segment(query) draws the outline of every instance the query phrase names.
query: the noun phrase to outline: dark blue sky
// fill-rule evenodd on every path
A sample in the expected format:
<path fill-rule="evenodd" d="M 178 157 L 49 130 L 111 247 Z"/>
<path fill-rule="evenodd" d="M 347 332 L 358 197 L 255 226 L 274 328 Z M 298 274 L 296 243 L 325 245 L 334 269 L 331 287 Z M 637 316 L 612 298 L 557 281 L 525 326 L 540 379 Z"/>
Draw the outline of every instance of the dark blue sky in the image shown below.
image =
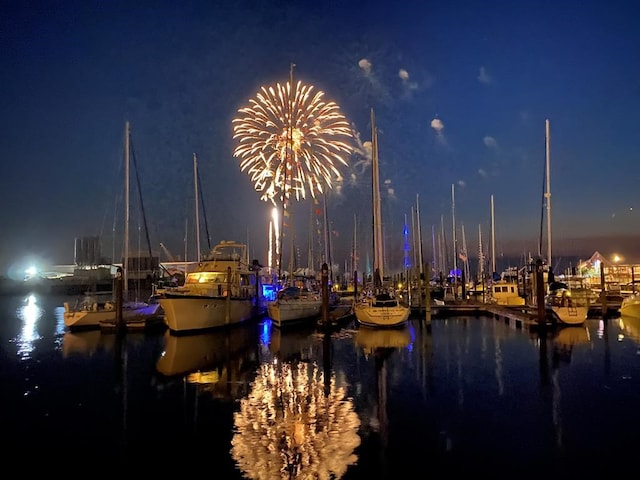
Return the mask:
<path fill-rule="evenodd" d="M 553 256 L 621 253 L 627 260 L 640 261 L 638 188 L 640 43 L 634 2 L 608 1 L 479 2 L 241 1 L 237 2 L 9 1 L 0 4 L 0 149 L 2 160 L 1 266 L 4 272 L 33 258 L 45 263 L 73 263 L 74 237 L 100 235 L 104 256 L 120 255 L 121 225 L 113 242 L 114 214 L 123 215 L 115 200 L 123 184 L 122 166 L 124 125 L 129 120 L 152 246 L 158 255 L 161 241 L 176 255 L 193 252 L 193 152 L 198 156 L 209 233 L 213 243 L 223 239 L 249 240 L 255 257 L 265 261 L 270 205 L 261 201 L 247 174 L 239 170 L 231 121 L 261 86 L 287 81 L 291 62 L 296 79 L 315 86 L 336 103 L 364 141 L 370 138 L 369 111 L 374 107 L 379 134 L 381 179 L 386 180 L 383 205 L 389 259 L 395 262 L 405 214 L 409 219 L 418 194 L 425 250 L 431 251 L 431 231 L 445 226 L 445 236 L 452 238 L 452 184 L 459 243 L 464 229 L 468 252 L 477 252 L 480 228 L 485 246 L 490 243 L 490 198 L 494 195 L 496 251 L 500 254 L 536 254 L 540 238 L 545 152 L 545 118 L 550 120 L 551 205 Z M 352 241 L 355 214 L 360 232 L 370 231 L 370 170 L 353 160 L 345 176 L 354 173 L 356 181 L 329 195 L 329 216 L 336 232 L 334 260 L 342 265 Z M 131 234 L 146 247 L 133 225 Z"/>

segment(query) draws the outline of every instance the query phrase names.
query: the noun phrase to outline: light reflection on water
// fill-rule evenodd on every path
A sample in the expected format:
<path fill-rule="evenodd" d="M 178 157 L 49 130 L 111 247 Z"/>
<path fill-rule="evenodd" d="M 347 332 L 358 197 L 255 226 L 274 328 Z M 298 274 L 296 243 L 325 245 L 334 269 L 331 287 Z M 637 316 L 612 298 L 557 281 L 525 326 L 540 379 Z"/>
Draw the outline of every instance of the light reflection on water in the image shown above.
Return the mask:
<path fill-rule="evenodd" d="M 16 339 L 16 344 L 18 348 L 17 353 L 20 358 L 24 360 L 28 360 L 34 349 L 34 342 L 41 338 L 38 332 L 38 321 L 42 316 L 44 312 L 42 308 L 37 303 L 37 296 L 33 294 L 26 296 L 23 305 L 18 308 L 17 315 L 22 322 L 22 327 L 20 333 Z"/>

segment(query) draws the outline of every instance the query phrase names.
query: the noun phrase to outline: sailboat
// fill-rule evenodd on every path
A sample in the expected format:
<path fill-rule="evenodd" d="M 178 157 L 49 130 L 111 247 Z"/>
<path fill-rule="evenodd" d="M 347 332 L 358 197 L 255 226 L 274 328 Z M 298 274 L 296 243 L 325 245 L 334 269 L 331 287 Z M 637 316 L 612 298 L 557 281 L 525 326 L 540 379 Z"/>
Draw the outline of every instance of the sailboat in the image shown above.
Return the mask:
<path fill-rule="evenodd" d="M 585 322 L 590 308 L 591 299 L 590 290 L 582 288 L 568 288 L 568 286 L 560 288 L 551 288 L 554 286 L 551 256 L 551 215 L 550 164 L 550 126 L 548 118 L 545 123 L 546 128 L 545 143 L 546 148 L 545 163 L 546 171 L 545 175 L 546 179 L 546 186 L 543 198 L 546 199 L 547 219 L 547 254 L 548 276 L 548 286 L 549 290 L 544 299 L 546 311 L 553 322 L 563 325 L 580 325 Z"/>
<path fill-rule="evenodd" d="M 130 146 L 130 124 L 126 121 L 125 131 L 125 224 L 123 266 L 122 270 L 125 299 L 122 304 L 122 319 L 127 328 L 136 329 L 162 323 L 162 310 L 160 304 L 156 302 L 130 301 L 127 297 L 128 282 L 127 271 L 129 261 L 129 178 Z M 110 328 L 116 326 L 117 307 L 116 302 L 110 295 L 107 299 L 96 293 L 87 292 L 73 307 L 68 302 L 64 302 L 64 318 L 65 326 L 70 330 L 97 328 Z"/>
<path fill-rule="evenodd" d="M 384 275 L 382 232 L 382 226 L 380 194 L 377 131 L 375 124 L 375 116 L 372 108 L 371 113 L 372 135 L 372 172 L 373 240 L 374 266 L 373 285 L 362 299 L 355 304 L 354 311 L 357 321 L 361 325 L 386 328 L 403 326 L 407 323 L 410 312 L 410 307 L 401 303 L 395 295 L 392 288 L 384 287 L 383 282 Z"/>

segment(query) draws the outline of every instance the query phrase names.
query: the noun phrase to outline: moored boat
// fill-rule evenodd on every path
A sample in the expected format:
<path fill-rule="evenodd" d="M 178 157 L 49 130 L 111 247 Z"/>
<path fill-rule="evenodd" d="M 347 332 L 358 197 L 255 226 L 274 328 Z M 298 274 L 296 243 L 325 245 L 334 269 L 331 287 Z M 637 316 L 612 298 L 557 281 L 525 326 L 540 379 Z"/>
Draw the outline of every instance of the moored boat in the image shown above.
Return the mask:
<path fill-rule="evenodd" d="M 268 315 L 276 326 L 281 327 L 291 324 L 318 318 L 322 310 L 322 300 L 321 295 L 317 292 L 312 291 L 305 287 L 297 286 L 290 286 L 279 291 L 274 301 L 268 303 L 267 307 Z"/>
<path fill-rule="evenodd" d="M 640 294 L 635 293 L 624 297 L 621 302 L 619 311 L 622 316 L 637 318 L 640 318 Z"/>
<path fill-rule="evenodd" d="M 552 291 L 545 296 L 545 306 L 551 318 L 552 322 L 568 325 L 582 325 L 586 320 L 589 312 L 591 301 L 590 292 L 585 289 L 575 289 L 575 290 L 564 288 Z"/>
<path fill-rule="evenodd" d="M 187 274 L 184 286 L 167 289 L 157 298 L 164 311 L 164 322 L 172 332 L 186 332 L 227 326 L 257 318 L 260 314 L 259 289 L 258 282 L 260 267 L 256 261 L 249 265 L 246 245 L 235 241 L 222 241 L 213 247 L 209 256 L 200 262 L 195 270 Z"/>
<path fill-rule="evenodd" d="M 88 293 L 72 307 L 68 302 L 64 302 L 64 322 L 66 327 L 71 330 L 99 328 L 106 324 L 115 326 L 117 318 L 117 303 L 111 299 L 102 299 L 100 294 Z M 159 303 L 155 302 L 128 301 L 122 303 L 122 320 L 125 326 L 134 325 L 139 328 L 155 323 L 161 319 L 162 311 Z"/>
<path fill-rule="evenodd" d="M 372 135 L 372 167 L 373 229 L 374 274 L 373 279 L 373 285 L 365 295 L 354 304 L 354 313 L 359 324 L 374 327 L 391 328 L 401 326 L 407 323 L 411 311 L 409 306 L 396 297 L 394 289 L 389 285 L 383 285 L 384 273 L 384 266 L 382 232 L 382 221 L 379 186 L 379 171 L 377 133 L 373 109 L 371 113 Z"/>

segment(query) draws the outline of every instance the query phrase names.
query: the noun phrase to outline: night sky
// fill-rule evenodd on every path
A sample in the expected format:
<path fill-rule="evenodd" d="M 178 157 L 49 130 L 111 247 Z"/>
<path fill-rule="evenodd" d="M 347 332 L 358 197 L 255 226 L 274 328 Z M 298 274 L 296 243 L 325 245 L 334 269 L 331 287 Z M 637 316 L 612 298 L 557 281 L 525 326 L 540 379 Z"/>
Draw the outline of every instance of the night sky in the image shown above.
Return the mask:
<path fill-rule="evenodd" d="M 640 39 L 634 2 L 573 0 L 529 2 L 484 1 L 408 2 L 320 1 L 7 1 L 0 4 L 0 151 L 2 155 L 0 257 L 2 276 L 35 260 L 42 265 L 74 263 L 74 238 L 99 235 L 103 256 L 117 259 L 121 256 L 124 129 L 128 120 L 151 245 L 162 261 L 169 260 L 159 247 L 160 241 L 177 257 L 195 257 L 193 155 L 197 154 L 205 217 L 200 220 L 202 250 L 223 239 L 248 241 L 253 256 L 265 264 L 270 211 L 235 158 L 232 120 L 261 87 L 288 82 L 291 63 L 295 79 L 314 86 L 337 104 L 363 143 L 371 139 L 370 109 L 376 110 L 387 256 L 391 270 L 402 265 L 403 226 L 418 204 L 426 257 L 432 254 L 432 238 L 444 232 L 445 242 L 451 242 L 454 215 L 459 249 L 464 238 L 469 255 L 476 257 L 480 238 L 486 251 L 491 241 L 491 198 L 493 194 L 496 254 L 536 257 L 541 241 L 545 160 L 545 119 L 550 121 L 551 213 L 554 262 L 561 257 L 619 253 L 628 262 L 640 261 L 639 175 Z M 354 155 L 343 170 L 344 184 L 328 192 L 327 203 L 332 232 L 333 260 L 341 265 L 347 260 L 356 230 L 362 265 L 366 260 L 371 228 L 371 172 L 368 160 Z M 298 203 L 296 244 L 306 257 L 309 233 L 319 218 L 310 200 Z M 148 249 L 140 221 L 138 194 L 132 190 L 131 249 Z"/>

